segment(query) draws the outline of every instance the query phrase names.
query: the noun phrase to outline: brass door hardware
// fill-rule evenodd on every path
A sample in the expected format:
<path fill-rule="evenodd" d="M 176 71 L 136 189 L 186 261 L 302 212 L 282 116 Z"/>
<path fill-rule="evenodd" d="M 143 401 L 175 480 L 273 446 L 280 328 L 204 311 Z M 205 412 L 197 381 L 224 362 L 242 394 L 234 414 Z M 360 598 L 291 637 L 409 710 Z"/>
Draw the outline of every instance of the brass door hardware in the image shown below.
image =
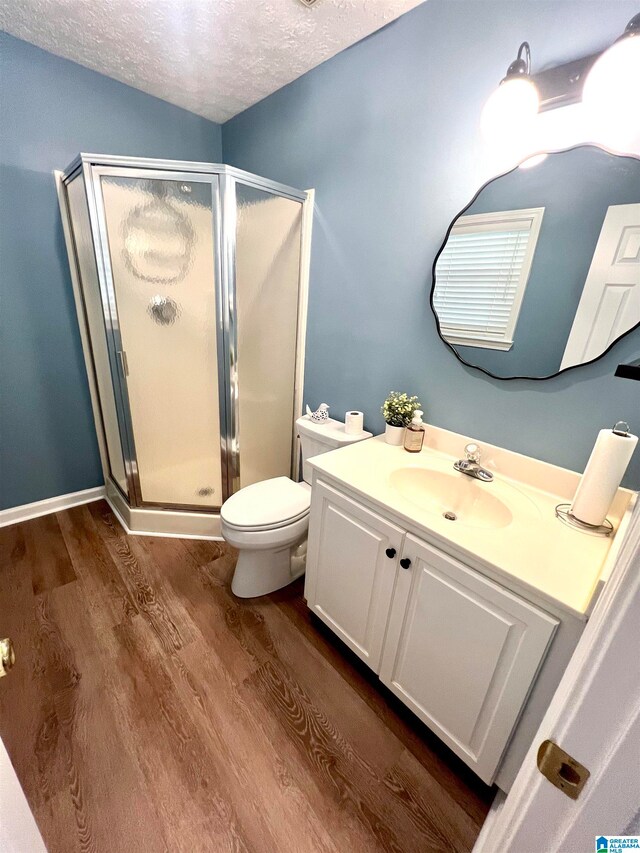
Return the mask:
<path fill-rule="evenodd" d="M 13 644 L 10 638 L 5 638 L 0 640 L 0 677 L 5 676 L 11 669 L 15 663 L 15 653 Z"/>
<path fill-rule="evenodd" d="M 570 798 L 576 800 L 584 787 L 590 775 L 590 771 L 551 740 L 545 740 L 539 747 L 537 755 L 537 765 L 539 770 L 552 784 L 560 789 Z"/>

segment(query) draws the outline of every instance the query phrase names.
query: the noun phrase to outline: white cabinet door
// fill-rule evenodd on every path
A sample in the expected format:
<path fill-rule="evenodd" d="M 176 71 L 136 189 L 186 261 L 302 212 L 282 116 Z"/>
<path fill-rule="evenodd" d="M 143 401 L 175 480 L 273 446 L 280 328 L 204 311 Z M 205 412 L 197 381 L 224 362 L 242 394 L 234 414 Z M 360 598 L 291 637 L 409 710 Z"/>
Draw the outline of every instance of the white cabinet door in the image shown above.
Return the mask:
<path fill-rule="evenodd" d="M 313 486 L 305 590 L 308 606 L 358 655 L 377 673 L 379 668 L 384 637 L 404 531 L 318 480 Z"/>
<path fill-rule="evenodd" d="M 427 725 L 487 783 L 492 782 L 503 752 L 558 623 L 554 618 L 414 537 L 407 534 L 402 557 L 411 561 L 407 570 L 400 570 L 392 605 L 380 675 L 383 682 L 417 714 Z"/>

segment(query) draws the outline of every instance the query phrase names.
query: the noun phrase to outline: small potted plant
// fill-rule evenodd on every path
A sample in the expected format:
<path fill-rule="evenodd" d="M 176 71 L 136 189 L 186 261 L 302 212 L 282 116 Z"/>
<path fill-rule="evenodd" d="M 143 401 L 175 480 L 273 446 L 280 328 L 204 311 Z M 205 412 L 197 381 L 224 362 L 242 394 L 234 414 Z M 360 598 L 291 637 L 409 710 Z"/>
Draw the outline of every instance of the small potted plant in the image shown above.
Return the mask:
<path fill-rule="evenodd" d="M 405 427 L 411 422 L 414 412 L 422 407 L 417 396 L 409 397 L 406 393 L 390 392 L 381 409 L 386 424 L 385 433 L 385 439 L 388 444 L 398 446 L 403 444 Z"/>

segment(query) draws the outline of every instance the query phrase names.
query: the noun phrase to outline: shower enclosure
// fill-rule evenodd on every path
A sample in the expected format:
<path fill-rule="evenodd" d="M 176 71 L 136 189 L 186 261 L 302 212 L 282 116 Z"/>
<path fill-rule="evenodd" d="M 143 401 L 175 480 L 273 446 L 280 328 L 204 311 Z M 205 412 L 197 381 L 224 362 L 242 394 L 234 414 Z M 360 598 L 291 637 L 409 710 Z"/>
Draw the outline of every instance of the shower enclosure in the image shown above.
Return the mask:
<path fill-rule="evenodd" d="M 108 498 L 130 530 L 217 536 L 221 503 L 239 487 L 274 476 L 290 476 L 296 467 L 294 419 L 299 414 L 311 208 L 309 194 L 224 165 L 83 155 L 56 177 Z"/>

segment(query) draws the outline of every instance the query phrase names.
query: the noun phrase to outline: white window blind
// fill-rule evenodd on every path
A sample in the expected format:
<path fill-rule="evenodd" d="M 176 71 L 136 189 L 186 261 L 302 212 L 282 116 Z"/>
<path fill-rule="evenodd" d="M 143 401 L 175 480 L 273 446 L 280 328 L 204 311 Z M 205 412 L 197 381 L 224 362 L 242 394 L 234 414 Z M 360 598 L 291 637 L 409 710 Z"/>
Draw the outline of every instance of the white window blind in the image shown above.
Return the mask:
<path fill-rule="evenodd" d="M 515 329 L 535 250 L 544 208 L 537 208 L 463 216 L 455 224 L 436 265 L 436 283 L 433 299 L 443 337 L 452 344 L 477 346 L 507 350 L 512 346 Z"/>

